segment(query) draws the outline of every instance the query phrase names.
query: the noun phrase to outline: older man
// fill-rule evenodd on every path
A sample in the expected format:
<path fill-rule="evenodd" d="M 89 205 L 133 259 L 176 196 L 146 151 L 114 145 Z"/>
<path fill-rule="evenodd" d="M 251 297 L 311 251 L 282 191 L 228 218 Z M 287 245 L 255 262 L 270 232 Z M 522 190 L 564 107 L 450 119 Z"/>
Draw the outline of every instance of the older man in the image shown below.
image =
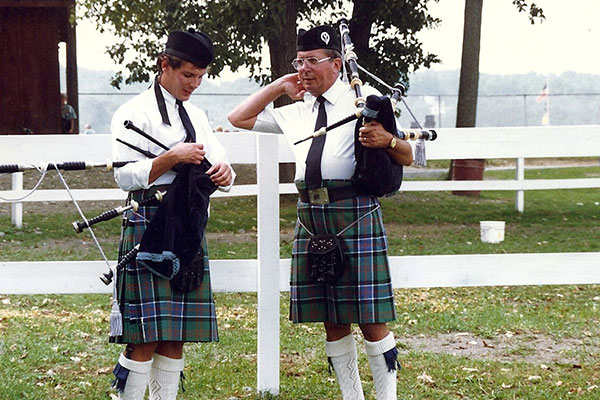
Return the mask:
<path fill-rule="evenodd" d="M 298 216 L 292 258 L 290 319 L 294 322 L 324 322 L 326 333 L 326 353 L 335 370 L 344 399 L 364 399 L 358 372 L 356 344 L 351 331 L 351 323 L 358 324 L 365 338 L 366 350 L 374 377 L 378 399 L 396 399 L 396 354 L 395 340 L 386 323 L 396 318 L 387 255 L 387 245 L 378 198 L 361 192 L 350 183 L 356 166 L 354 126 L 349 123 L 309 142 L 293 145 L 328 123 L 335 122 L 355 112 L 355 94 L 349 85 L 339 79 L 342 65 L 340 40 L 335 30 L 328 26 L 318 26 L 307 31 L 299 30 L 297 41 L 297 58 L 291 62 L 298 72 L 281 77 L 244 100 L 227 116 L 233 125 L 243 129 L 284 133 L 296 158 L 296 184 L 301 196 L 297 206 Z M 319 279 L 319 273 L 309 269 L 308 248 L 311 237 L 321 234 L 335 234 L 341 239 L 346 259 L 345 268 L 332 280 Z M 412 149 L 406 142 L 398 140 L 378 122 L 372 120 L 360 128 L 360 143 L 365 147 L 385 149 L 395 163 L 408 166 L 412 161 Z M 284 94 L 300 102 L 275 109 L 267 108 L 268 104 Z M 374 89 L 365 87 L 366 94 L 379 94 Z"/>

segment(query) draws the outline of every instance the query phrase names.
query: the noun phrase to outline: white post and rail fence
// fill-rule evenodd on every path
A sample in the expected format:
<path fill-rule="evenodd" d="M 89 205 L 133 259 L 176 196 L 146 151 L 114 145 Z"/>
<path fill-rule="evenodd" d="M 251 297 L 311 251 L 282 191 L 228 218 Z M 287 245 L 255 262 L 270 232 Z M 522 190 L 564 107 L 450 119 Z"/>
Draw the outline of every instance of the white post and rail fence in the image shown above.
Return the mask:
<path fill-rule="evenodd" d="M 258 243 L 257 259 L 235 260 L 211 260 L 211 277 L 214 290 L 226 292 L 256 292 L 258 297 L 257 392 L 279 394 L 279 292 L 289 290 L 290 259 L 279 259 L 279 194 L 296 192 L 294 184 L 278 184 L 278 163 L 293 161 L 291 151 L 281 135 L 246 133 L 228 133 L 218 135 L 227 150 L 231 162 L 237 164 L 257 164 L 257 185 L 234 185 L 230 193 L 215 192 L 215 197 L 257 195 Z M 516 211 L 524 212 L 524 191 L 549 189 L 600 188 L 600 178 L 562 179 L 525 179 L 523 172 L 525 158 L 584 157 L 598 157 L 600 152 L 600 126 L 567 126 L 557 127 L 439 129 L 438 141 L 427 143 L 427 159 L 434 160 L 481 158 L 517 158 L 515 180 L 455 181 L 404 181 L 401 191 L 500 190 L 516 191 Z M 600 252 L 575 252 L 569 253 L 437 255 L 389 257 L 393 286 L 399 288 L 515 285 L 600 284 Z M 0 261 L 0 294 L 73 293 L 111 293 L 111 288 L 104 285 L 97 277 L 107 269 L 105 261 L 30 261 L 24 262 Z M 42 135 L 38 136 L 0 136 L 0 164 L 38 164 L 43 161 L 50 162 L 78 161 L 103 162 L 110 158 L 110 135 Z M 71 191 L 77 200 L 123 200 L 126 195 L 121 190 L 88 188 Z M 23 201 L 72 201 L 65 189 L 37 190 Z M 12 180 L 13 189 L 0 191 L 1 198 L 18 198 L 28 193 L 22 186 L 22 173 L 15 173 Z M 13 223 L 19 226 L 22 222 L 22 204 L 16 202 L 12 207 Z"/>

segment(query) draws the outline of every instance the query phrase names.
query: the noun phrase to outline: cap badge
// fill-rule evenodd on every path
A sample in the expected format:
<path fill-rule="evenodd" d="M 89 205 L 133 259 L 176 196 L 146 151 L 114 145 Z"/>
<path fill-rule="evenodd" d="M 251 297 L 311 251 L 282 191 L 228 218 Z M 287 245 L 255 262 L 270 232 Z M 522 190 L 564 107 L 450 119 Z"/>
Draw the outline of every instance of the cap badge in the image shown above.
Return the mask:
<path fill-rule="evenodd" d="M 322 32 L 320 36 L 321 40 L 327 45 L 329 44 L 330 39 L 330 35 L 326 32 Z"/>

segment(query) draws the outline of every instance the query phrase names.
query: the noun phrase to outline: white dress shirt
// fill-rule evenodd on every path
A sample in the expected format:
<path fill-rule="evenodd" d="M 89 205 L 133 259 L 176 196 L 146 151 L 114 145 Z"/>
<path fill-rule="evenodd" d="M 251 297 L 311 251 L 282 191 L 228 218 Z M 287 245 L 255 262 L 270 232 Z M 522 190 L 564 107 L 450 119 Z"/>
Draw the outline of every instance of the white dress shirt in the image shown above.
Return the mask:
<path fill-rule="evenodd" d="M 121 106 L 114 114 L 111 123 L 113 160 L 118 161 L 137 161 L 116 169 L 114 174 L 119 187 L 126 191 L 148 188 L 152 185 L 170 184 L 177 174 L 169 170 L 149 185 L 148 179 L 152 166 L 152 160 L 123 144 L 116 141 L 117 138 L 158 155 L 163 154 L 165 150 L 132 130 L 124 128 L 124 121 L 130 120 L 139 128 L 166 146 L 170 148 L 185 140 L 186 132 L 179 115 L 176 99 L 166 90 L 159 85 L 163 95 L 167 112 L 171 126 L 163 123 L 154 91 L 155 82 L 149 89 L 141 93 Z M 207 159 L 213 164 L 220 161 L 227 162 L 225 150 L 218 140 L 209 124 L 205 113 L 187 100 L 184 105 L 196 132 L 196 143 L 203 143 Z M 226 192 L 231 186 L 218 188 Z M 233 179 L 235 175 L 232 169 Z"/>
<path fill-rule="evenodd" d="M 258 115 L 253 130 L 263 132 L 284 133 L 295 157 L 296 171 L 295 180 L 305 180 L 306 159 L 311 143 L 311 139 L 294 146 L 294 143 L 313 134 L 318 112 L 318 103 L 315 97 L 307 92 L 303 100 L 289 105 L 274 109 L 265 109 Z M 354 129 L 357 122 L 353 121 L 327 132 L 323 152 L 321 167 L 322 179 L 342 179 L 349 180 L 353 175 L 356 163 L 354 153 Z M 325 105 L 328 126 L 355 113 L 356 109 L 354 103 L 356 96 L 354 91 L 349 84 L 338 79 L 322 96 L 326 99 Z M 378 91 L 372 87 L 362 85 L 361 90 L 363 97 L 373 94 L 380 95 Z"/>

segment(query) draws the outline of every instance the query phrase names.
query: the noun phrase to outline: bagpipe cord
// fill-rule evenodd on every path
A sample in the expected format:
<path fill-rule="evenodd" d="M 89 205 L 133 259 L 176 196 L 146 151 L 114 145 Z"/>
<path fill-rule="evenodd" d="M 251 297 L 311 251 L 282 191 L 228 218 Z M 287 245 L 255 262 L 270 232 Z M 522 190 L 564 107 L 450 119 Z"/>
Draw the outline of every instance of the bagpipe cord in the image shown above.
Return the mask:
<path fill-rule="evenodd" d="M 25 199 L 33 194 L 37 189 L 40 185 L 44 179 L 47 171 L 45 168 L 41 169 L 36 166 L 35 168 L 39 171 L 40 171 L 42 175 L 36 184 L 31 190 L 30 192 L 23 196 L 19 198 L 10 199 L 6 198 L 0 196 L 0 200 L 12 203 L 19 202 Z"/>
<path fill-rule="evenodd" d="M 115 278 L 113 284 L 112 305 L 110 317 L 110 336 L 113 337 L 122 335 L 122 318 L 117 296 L 117 272 L 115 269 L 114 274 Z M 74 197 L 69 187 L 61 173 L 58 167 L 54 165 L 59 178 L 81 217 L 84 221 L 88 220 L 82 211 L 77 201 Z M 112 268 L 91 226 L 87 226 L 88 229 L 95 243 L 108 267 Z"/>

